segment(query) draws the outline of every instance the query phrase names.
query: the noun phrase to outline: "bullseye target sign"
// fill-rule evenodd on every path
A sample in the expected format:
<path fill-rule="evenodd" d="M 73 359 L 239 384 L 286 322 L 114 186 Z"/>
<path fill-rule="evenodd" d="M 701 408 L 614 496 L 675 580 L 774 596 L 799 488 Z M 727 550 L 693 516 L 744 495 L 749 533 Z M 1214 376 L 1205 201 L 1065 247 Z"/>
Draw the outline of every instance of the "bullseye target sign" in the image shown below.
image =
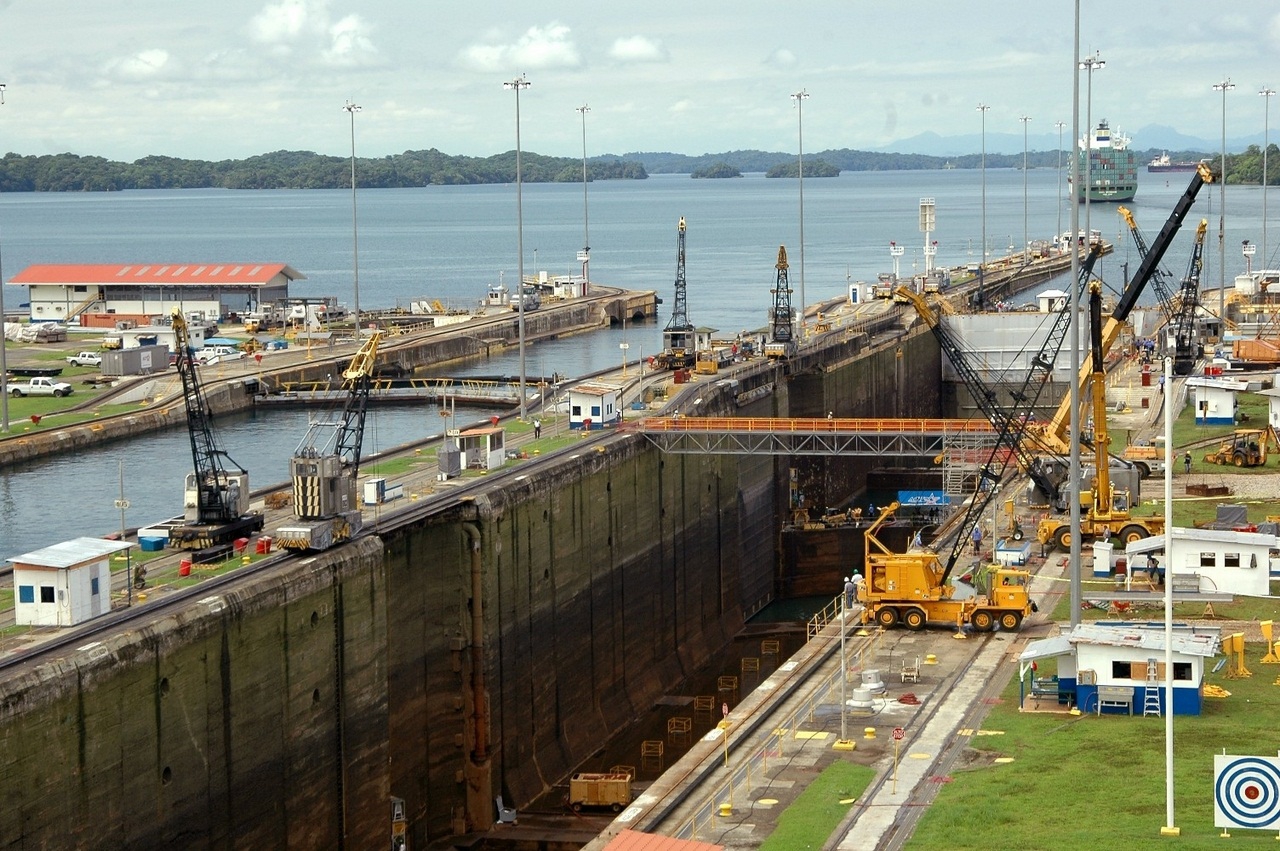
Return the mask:
<path fill-rule="evenodd" d="M 1280 826 L 1280 758 L 1248 756 L 1214 755 L 1214 793 L 1215 827 L 1230 828 L 1275 829 Z"/>

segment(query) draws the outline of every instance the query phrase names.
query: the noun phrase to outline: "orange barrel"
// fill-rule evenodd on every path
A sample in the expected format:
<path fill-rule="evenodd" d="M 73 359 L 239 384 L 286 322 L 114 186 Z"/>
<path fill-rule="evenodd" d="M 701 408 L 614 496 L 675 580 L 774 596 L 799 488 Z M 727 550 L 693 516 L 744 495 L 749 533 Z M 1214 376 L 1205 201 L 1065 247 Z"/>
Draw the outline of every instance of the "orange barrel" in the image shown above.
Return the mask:
<path fill-rule="evenodd" d="M 179 568 L 179 576 L 185 577 L 190 575 L 191 571 L 191 563 L 190 559 L 182 559 Z"/>
<path fill-rule="evenodd" d="M 249 540 L 248 538 L 242 537 L 235 540 L 233 545 L 235 553 L 239 554 L 244 552 L 246 550 Z"/>

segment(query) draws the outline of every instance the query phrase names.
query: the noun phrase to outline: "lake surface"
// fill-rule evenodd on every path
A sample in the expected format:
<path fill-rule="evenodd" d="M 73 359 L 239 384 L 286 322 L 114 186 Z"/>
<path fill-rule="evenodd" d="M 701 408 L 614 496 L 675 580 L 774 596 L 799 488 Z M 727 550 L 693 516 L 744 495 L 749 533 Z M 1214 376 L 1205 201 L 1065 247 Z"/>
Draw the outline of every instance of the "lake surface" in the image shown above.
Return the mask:
<path fill-rule="evenodd" d="M 689 321 L 727 335 L 765 326 L 779 244 L 787 245 L 796 303 L 801 289 L 798 181 L 753 175 L 732 180 L 698 180 L 664 174 L 646 180 L 591 183 L 588 194 L 592 281 L 659 292 L 659 320 L 528 347 L 528 373 L 576 375 L 620 363 L 624 341 L 631 359 L 657 352 L 672 303 L 678 219 L 686 217 Z M 5 279 L 34 263 L 285 261 L 308 277 L 293 287 L 295 296 L 332 295 L 353 302 L 351 192 L 191 190 L 0 195 L 0 245 Z M 498 280 L 514 283 L 517 263 L 514 185 L 359 191 L 358 202 L 360 300 L 362 308 L 406 306 L 415 299 L 438 299 L 453 307 L 473 307 Z M 920 198 L 935 198 L 939 265 L 977 263 L 982 242 L 982 174 L 974 170 L 922 172 L 865 172 L 804 181 L 804 293 L 807 304 L 846 294 L 849 280 L 869 280 L 892 267 L 889 242 L 905 246 L 900 271 L 923 270 L 923 236 L 917 228 Z M 0 559 L 79 535 L 98 535 L 120 528 L 118 470 L 123 461 L 130 527 L 180 513 L 182 480 L 192 461 L 185 431 L 175 431 L 0 471 Z M 1027 172 L 1025 209 L 1022 171 L 989 169 L 986 174 L 986 239 L 990 254 L 1004 254 L 1023 243 L 1024 217 L 1030 239 L 1047 239 L 1071 222 L 1065 175 L 1041 168 Z M 528 184 L 523 187 L 525 272 L 579 273 L 574 257 L 584 243 L 582 184 Z M 273 411 L 218 422 L 221 445 L 249 471 L 255 487 L 286 480 L 288 459 L 306 430 L 306 412 Z M 1202 284 L 1216 287 L 1219 275 L 1217 230 L 1218 186 L 1204 187 L 1164 265 L 1176 282 L 1185 273 L 1197 219 L 1210 219 Z M 1261 241 L 1261 187 L 1227 188 L 1226 281 L 1244 268 L 1241 240 Z M 441 430 L 438 408 L 375 409 L 366 438 L 366 454 Z M 1143 174 L 1133 210 L 1149 241 L 1155 238 L 1191 176 Z M 1114 205 L 1093 204 L 1091 223 L 1119 248 L 1099 263 L 1101 275 L 1115 285 L 1139 260 Z M 518 374 L 518 354 L 448 368 L 451 375 Z M 26 288 L 5 286 L 4 299 L 9 308 L 26 300 Z"/>

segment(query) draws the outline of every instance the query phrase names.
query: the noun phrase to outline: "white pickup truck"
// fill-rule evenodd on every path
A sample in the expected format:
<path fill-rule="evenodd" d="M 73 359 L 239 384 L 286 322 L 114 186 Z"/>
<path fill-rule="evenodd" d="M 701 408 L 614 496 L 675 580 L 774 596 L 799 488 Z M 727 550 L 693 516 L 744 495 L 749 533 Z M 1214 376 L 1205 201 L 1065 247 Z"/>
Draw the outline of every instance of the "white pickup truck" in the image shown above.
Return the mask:
<path fill-rule="evenodd" d="M 45 377 L 33 377 L 27 383 L 13 384 L 9 385 L 10 394 L 16 397 L 31 396 L 46 396 L 63 397 L 73 393 L 73 388 L 70 384 Z"/>
<path fill-rule="evenodd" d="M 71 365 L 80 367 L 89 366 L 101 366 L 102 358 L 99 353 L 92 351 L 81 351 L 75 355 L 66 357 L 66 361 Z"/>

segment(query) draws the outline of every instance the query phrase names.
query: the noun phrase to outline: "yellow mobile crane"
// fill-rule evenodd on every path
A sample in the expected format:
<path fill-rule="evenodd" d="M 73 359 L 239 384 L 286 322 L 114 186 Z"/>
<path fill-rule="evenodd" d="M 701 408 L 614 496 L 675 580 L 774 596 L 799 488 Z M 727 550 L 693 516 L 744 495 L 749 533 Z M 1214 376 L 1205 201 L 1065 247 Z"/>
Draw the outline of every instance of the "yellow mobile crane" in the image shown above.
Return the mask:
<path fill-rule="evenodd" d="M 1135 517 L 1131 515 L 1128 494 L 1117 495 L 1111 482 L 1106 419 L 1104 348 L 1102 328 L 1101 287 L 1096 282 L 1090 286 L 1091 378 L 1090 394 L 1094 424 L 1095 475 L 1090 492 L 1090 504 L 1079 525 L 1082 537 L 1094 537 L 1107 530 L 1123 544 L 1164 532 L 1164 517 Z M 1066 550 L 1071 548 L 1072 532 L 1069 521 L 1056 518 L 1046 518 L 1040 522 L 1037 531 L 1038 540 L 1043 544 L 1053 543 Z"/>

